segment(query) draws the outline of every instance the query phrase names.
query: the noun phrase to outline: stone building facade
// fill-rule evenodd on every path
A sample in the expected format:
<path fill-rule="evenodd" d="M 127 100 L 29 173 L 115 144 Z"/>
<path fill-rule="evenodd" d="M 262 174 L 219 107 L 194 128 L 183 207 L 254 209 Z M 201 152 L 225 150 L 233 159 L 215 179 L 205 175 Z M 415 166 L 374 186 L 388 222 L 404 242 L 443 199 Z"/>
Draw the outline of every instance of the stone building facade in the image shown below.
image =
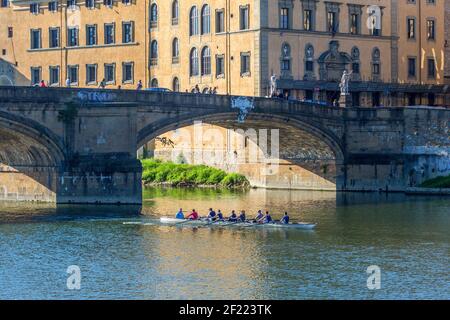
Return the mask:
<path fill-rule="evenodd" d="M 449 0 L 377 0 L 372 2 L 364 0 L 217 0 L 213 1 L 193 0 L 0 0 L 0 51 L 0 60 L 5 67 L 0 68 L 0 83 L 35 84 L 42 79 L 54 86 L 98 87 L 103 79 L 107 88 L 135 88 L 140 80 L 144 87 L 162 87 L 177 91 L 192 91 L 197 85 L 201 92 L 215 87 L 220 94 L 267 96 L 269 92 L 269 78 L 274 74 L 278 79 L 278 88 L 285 94 L 299 99 L 316 100 L 332 103 L 338 98 L 338 81 L 344 70 L 353 71 L 350 86 L 353 105 L 364 106 L 397 105 L 448 105 L 446 80 L 450 75 L 448 60 Z M 13 69 L 17 76 L 13 77 L 4 72 Z"/>

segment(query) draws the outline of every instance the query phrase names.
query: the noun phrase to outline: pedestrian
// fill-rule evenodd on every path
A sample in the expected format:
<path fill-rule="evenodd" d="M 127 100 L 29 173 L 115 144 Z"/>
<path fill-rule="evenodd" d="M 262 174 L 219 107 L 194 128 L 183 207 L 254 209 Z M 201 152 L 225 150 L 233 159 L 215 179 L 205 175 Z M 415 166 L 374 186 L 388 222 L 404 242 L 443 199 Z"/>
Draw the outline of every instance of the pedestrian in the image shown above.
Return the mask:
<path fill-rule="evenodd" d="M 139 80 L 137 86 L 137 90 L 141 90 L 143 87 L 142 82 L 143 81 Z"/>
<path fill-rule="evenodd" d="M 212 94 L 213 92 L 213 94 L 217 94 L 217 87 L 214 87 Z"/>
<path fill-rule="evenodd" d="M 200 93 L 200 89 L 198 85 L 199 84 L 195 85 L 195 90 L 194 88 L 195 92 L 194 90 L 195 93 Z"/>
<path fill-rule="evenodd" d="M 121 85 L 118 85 L 117 89 L 120 90 L 121 89 Z"/>
<path fill-rule="evenodd" d="M 99 89 L 100 88 L 104 89 L 106 86 L 106 82 L 104 78 L 103 78 L 99 85 Z"/>
<path fill-rule="evenodd" d="M 39 84 L 39 87 L 43 88 L 47 87 L 44 81 L 45 80 L 41 80 Z"/>
<path fill-rule="evenodd" d="M 70 87 L 71 85 L 71 83 L 70 78 L 67 78 L 65 84 L 66 82 L 66 87 Z"/>

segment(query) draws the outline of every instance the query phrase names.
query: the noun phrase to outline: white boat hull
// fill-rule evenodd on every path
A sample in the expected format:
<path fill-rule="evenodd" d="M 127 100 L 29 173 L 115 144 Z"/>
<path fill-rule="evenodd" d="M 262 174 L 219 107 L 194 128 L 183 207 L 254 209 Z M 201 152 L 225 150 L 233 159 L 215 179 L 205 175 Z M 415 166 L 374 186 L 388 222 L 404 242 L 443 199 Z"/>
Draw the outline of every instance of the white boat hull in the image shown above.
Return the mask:
<path fill-rule="evenodd" d="M 227 226 L 244 227 L 260 227 L 269 228 L 290 229 L 294 229 L 311 230 L 315 228 L 317 224 L 309 223 L 291 223 L 287 224 L 275 223 L 271 223 L 263 224 L 247 222 L 230 222 L 226 221 L 220 222 L 213 222 L 206 220 L 197 220 L 179 219 L 168 217 L 161 217 L 160 222 L 164 224 L 176 225 L 180 224 L 185 225 L 198 225 L 223 227 Z"/>

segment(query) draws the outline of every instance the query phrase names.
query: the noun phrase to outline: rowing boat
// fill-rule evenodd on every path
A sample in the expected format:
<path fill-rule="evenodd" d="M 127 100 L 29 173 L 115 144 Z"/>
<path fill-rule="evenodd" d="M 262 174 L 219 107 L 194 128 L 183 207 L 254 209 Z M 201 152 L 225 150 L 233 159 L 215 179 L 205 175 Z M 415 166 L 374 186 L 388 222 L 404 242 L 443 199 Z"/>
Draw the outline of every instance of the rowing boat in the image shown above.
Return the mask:
<path fill-rule="evenodd" d="M 211 222 L 211 220 L 207 219 L 192 220 L 186 219 L 179 219 L 167 217 L 161 217 L 160 222 L 164 224 L 176 225 L 181 224 L 192 225 L 199 226 L 197 225 L 210 226 L 221 226 L 250 227 L 279 228 L 296 229 L 311 230 L 315 228 L 317 224 L 309 223 L 294 223 L 284 224 L 275 222 L 271 223 L 266 223 L 242 222 L 234 222 L 220 221 Z"/>

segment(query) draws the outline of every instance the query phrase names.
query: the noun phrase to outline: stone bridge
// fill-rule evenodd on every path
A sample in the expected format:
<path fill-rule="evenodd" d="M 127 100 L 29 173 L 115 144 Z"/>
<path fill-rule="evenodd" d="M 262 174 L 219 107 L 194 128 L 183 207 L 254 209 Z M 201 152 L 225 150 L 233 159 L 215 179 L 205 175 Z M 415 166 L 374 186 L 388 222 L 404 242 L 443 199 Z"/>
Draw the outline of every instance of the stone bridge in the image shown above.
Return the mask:
<path fill-rule="evenodd" d="M 158 93 L 146 91 L 19 87 L 0 87 L 0 200 L 54 201 L 58 203 L 105 203 L 140 204 L 142 200 L 141 174 L 142 168 L 136 157 L 136 150 L 152 139 L 171 130 L 190 125 L 199 120 L 232 129 L 280 129 L 280 162 L 291 170 L 293 166 L 302 168 L 307 173 L 299 176 L 311 181 L 288 181 L 309 189 L 320 189 L 319 179 L 327 182 L 327 189 L 342 191 L 403 191 L 433 177 L 450 173 L 450 109 L 412 107 L 404 108 L 339 108 L 301 102 L 271 99 L 176 93 Z M 279 181 L 270 186 L 276 188 Z"/>

